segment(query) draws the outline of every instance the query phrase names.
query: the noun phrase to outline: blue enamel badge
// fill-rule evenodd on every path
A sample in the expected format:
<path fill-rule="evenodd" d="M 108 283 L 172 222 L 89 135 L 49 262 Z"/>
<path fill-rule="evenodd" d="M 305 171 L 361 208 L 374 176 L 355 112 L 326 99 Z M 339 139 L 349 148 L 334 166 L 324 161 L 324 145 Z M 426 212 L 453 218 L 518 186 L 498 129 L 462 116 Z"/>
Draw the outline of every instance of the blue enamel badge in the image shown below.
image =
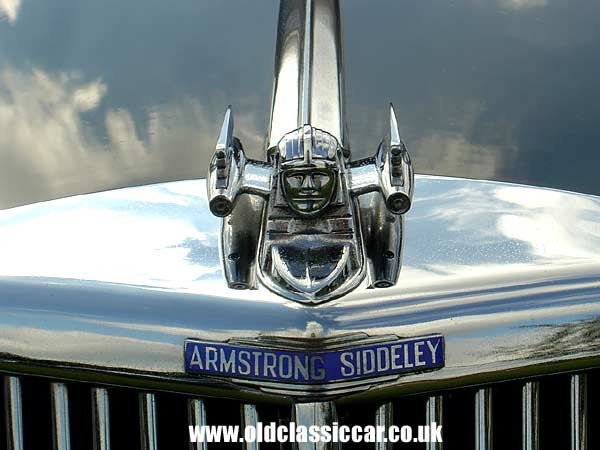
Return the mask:
<path fill-rule="evenodd" d="M 299 384 L 321 384 L 338 381 L 348 381 L 365 378 L 400 374 L 444 367 L 444 338 L 440 334 L 406 339 L 395 339 L 391 341 L 323 351 L 290 350 L 283 348 L 263 348 L 256 346 L 197 341 L 190 339 L 185 342 L 185 368 L 187 372 L 199 374 Z"/>

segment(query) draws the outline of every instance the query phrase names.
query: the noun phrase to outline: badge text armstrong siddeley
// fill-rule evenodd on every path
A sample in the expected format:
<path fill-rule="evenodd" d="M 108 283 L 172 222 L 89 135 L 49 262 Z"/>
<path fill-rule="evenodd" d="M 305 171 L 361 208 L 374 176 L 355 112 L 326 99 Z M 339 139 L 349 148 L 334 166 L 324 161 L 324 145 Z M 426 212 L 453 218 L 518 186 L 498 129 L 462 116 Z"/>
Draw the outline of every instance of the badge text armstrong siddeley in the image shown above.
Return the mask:
<path fill-rule="evenodd" d="M 249 345 L 235 345 L 187 340 L 185 344 L 185 366 L 186 372 L 296 383 L 325 383 L 333 381 L 387 375 L 426 370 L 443 367 L 444 363 L 444 342 L 441 334 L 423 337 L 406 339 L 336 350 L 311 352 L 294 350 L 266 349 Z"/>

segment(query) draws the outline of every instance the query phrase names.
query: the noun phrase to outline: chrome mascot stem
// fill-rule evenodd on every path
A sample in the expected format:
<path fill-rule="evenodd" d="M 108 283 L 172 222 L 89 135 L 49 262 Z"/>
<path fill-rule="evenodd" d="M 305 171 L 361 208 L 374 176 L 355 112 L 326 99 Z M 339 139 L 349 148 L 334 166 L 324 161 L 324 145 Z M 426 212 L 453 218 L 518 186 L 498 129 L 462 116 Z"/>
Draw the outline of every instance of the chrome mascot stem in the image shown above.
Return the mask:
<path fill-rule="evenodd" d="M 308 124 L 327 132 L 337 139 L 344 149 L 347 145 L 345 131 L 342 49 L 339 3 L 337 0 L 283 0 L 280 5 L 275 63 L 275 75 L 272 108 L 267 143 L 267 148 L 275 147 L 286 133 Z"/>

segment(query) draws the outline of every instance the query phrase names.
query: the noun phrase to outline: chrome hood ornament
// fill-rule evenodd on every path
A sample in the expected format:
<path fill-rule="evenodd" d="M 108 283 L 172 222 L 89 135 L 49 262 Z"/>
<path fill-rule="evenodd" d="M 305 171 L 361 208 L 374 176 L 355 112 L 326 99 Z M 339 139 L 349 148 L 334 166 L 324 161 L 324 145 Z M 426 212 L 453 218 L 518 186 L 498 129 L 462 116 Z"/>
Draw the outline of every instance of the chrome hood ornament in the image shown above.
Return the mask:
<path fill-rule="evenodd" d="M 231 106 L 227 111 L 210 166 L 207 185 L 210 210 L 214 215 L 222 217 L 221 254 L 226 278 L 230 287 L 236 289 L 256 288 L 258 278 L 269 289 L 287 298 L 305 303 L 316 304 L 344 295 L 359 285 L 368 273 L 370 287 L 379 288 L 393 286 L 398 279 L 402 249 L 402 214 L 410 209 L 413 187 L 413 172 L 408 152 L 400 137 L 394 109 L 390 106 L 389 133 L 381 142 L 374 156 L 353 162 L 344 136 L 343 91 L 338 1 L 308 0 L 283 2 L 280 8 L 274 97 L 265 162 L 246 158 L 241 142 L 232 134 L 234 126 Z"/>

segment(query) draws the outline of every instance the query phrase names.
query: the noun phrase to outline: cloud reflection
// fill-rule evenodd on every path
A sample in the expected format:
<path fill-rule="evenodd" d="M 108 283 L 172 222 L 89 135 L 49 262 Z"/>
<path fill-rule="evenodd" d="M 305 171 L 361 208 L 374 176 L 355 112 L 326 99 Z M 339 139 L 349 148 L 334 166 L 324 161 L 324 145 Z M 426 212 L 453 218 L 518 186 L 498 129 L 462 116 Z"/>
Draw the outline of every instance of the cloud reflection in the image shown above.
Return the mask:
<path fill-rule="evenodd" d="M 410 153 L 415 168 L 418 173 L 485 179 L 500 179 L 507 173 L 514 172 L 514 168 L 520 157 L 520 150 L 515 140 L 513 127 L 508 121 L 500 119 L 490 120 L 487 116 L 489 112 L 489 107 L 482 98 L 455 99 L 449 96 L 435 99 L 435 107 L 424 102 L 412 110 L 402 103 L 397 103 L 397 108 L 401 133 Z M 350 116 L 353 159 L 372 155 L 380 138 L 388 132 L 384 115 L 384 107 L 360 104 L 356 104 Z M 365 142 L 367 135 L 371 142 Z"/>
<path fill-rule="evenodd" d="M 522 10 L 535 8 L 547 6 L 548 2 L 547 0 L 499 0 L 500 4 L 505 7 L 509 9 L 516 10 Z"/>
<path fill-rule="evenodd" d="M 21 0 L 0 0 L 0 18 L 1 20 L 4 15 L 12 25 L 17 19 L 17 18 L 21 4 Z"/>
<path fill-rule="evenodd" d="M 551 261 L 560 259 L 563 264 L 568 261 L 594 260 L 598 258 L 598 248 L 600 244 L 600 226 L 597 221 L 598 201 L 591 197 L 573 195 L 569 193 L 546 190 L 538 190 L 520 186 L 509 186 L 496 189 L 495 194 L 497 199 L 519 207 L 519 211 L 527 211 L 527 214 L 509 213 L 498 217 L 498 231 L 507 237 L 527 243 L 534 255 Z"/>
<path fill-rule="evenodd" d="M 207 158 L 214 147 L 215 134 L 219 128 L 218 116 L 207 112 L 198 99 L 192 98 L 150 107 L 144 114 L 147 127 L 143 131 L 128 109 L 107 109 L 104 101 L 109 89 L 101 79 L 87 80 L 78 73 L 50 73 L 37 69 L 27 72 L 8 68 L 0 73 L 0 156 L 3 163 L 0 167 L 0 204 L 8 206 L 81 193 L 164 180 L 166 167 L 180 178 L 201 178 L 206 174 Z M 251 148 L 262 141 L 262 133 L 254 132 L 249 119 L 240 114 L 239 121 L 244 129 L 252 131 L 243 136 Z"/>

